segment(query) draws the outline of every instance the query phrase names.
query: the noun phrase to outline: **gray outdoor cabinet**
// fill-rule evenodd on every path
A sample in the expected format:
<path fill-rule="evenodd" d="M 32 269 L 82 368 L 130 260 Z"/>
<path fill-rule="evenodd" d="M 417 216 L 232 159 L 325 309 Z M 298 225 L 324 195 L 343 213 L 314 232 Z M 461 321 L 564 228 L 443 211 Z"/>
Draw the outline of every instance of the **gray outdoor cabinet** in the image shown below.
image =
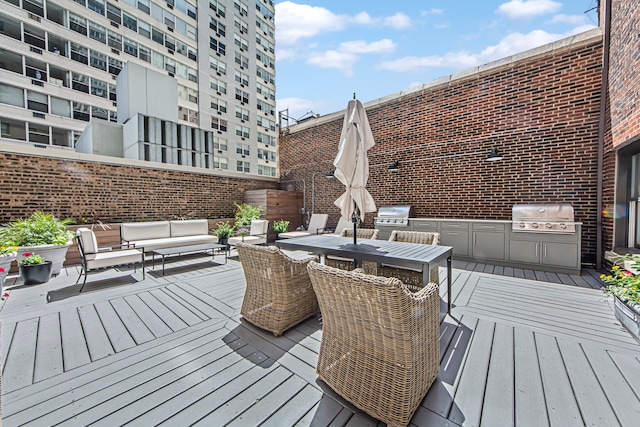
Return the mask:
<path fill-rule="evenodd" d="M 569 274 L 579 274 L 581 265 L 581 224 L 576 224 L 576 234 L 556 234 L 532 232 L 512 232 L 512 221 L 504 220 L 471 220 L 419 218 L 410 218 L 408 229 L 415 231 L 438 231 L 441 236 L 441 245 L 453 247 L 454 260 L 493 264 L 526 269 L 534 269 Z M 386 233 L 390 234 L 390 227 L 386 227 Z M 381 234 L 379 238 L 386 239 L 385 237 Z"/>
<path fill-rule="evenodd" d="M 505 228 L 505 224 L 501 223 L 472 223 L 472 252 L 471 256 L 476 259 L 491 260 L 500 260 L 504 261 L 506 258 L 506 247 L 505 243 L 506 237 Z"/>

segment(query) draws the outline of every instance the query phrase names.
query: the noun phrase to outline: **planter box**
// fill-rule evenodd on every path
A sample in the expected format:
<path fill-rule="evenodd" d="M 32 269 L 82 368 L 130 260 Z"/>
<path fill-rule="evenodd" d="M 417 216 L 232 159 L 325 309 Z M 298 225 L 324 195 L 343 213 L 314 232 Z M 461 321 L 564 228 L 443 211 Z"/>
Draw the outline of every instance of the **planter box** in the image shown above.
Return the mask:
<path fill-rule="evenodd" d="M 616 317 L 629 331 L 635 338 L 640 340 L 640 313 L 636 307 L 631 307 L 626 304 L 616 297 L 614 297 L 614 312 Z"/>
<path fill-rule="evenodd" d="M 52 261 L 46 261 L 42 264 L 28 265 L 19 266 L 19 272 L 25 286 L 40 284 L 48 282 L 51 276 L 52 272 Z"/>

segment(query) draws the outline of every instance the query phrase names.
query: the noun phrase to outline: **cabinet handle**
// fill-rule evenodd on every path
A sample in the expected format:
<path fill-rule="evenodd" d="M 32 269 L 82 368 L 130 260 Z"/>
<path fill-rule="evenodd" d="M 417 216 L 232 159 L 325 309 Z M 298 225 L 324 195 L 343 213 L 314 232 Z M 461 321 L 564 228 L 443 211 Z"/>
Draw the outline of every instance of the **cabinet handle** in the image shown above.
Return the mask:
<path fill-rule="evenodd" d="M 475 247 L 476 243 L 476 239 L 477 237 L 475 234 L 473 237 L 473 244 Z"/>
<path fill-rule="evenodd" d="M 460 234 L 461 233 L 453 232 L 448 232 L 447 235 L 455 236 L 459 236 Z"/>
<path fill-rule="evenodd" d="M 535 254 L 536 258 L 538 255 L 539 245 L 537 242 L 535 245 Z"/>
<path fill-rule="evenodd" d="M 481 225 L 480 228 L 486 228 L 495 229 L 495 226 L 491 225 Z"/>
<path fill-rule="evenodd" d="M 547 245 L 545 244 L 543 245 L 544 249 L 544 253 L 543 257 L 546 258 L 547 258 Z"/>

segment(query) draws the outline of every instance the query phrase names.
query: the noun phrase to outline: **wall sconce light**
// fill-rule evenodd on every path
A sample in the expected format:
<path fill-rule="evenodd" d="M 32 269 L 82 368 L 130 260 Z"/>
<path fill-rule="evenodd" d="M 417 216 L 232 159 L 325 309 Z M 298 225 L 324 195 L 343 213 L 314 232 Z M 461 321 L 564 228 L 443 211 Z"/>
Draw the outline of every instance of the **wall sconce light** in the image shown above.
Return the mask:
<path fill-rule="evenodd" d="M 325 173 L 325 178 L 332 179 L 334 178 L 334 171 L 330 170 Z"/>
<path fill-rule="evenodd" d="M 499 154 L 497 148 L 492 148 L 487 158 L 486 157 L 486 161 L 498 161 L 503 159 L 503 157 Z"/>
<path fill-rule="evenodd" d="M 398 160 L 394 160 L 391 164 L 388 169 L 388 171 L 393 172 L 398 172 L 399 170 L 399 162 Z"/>

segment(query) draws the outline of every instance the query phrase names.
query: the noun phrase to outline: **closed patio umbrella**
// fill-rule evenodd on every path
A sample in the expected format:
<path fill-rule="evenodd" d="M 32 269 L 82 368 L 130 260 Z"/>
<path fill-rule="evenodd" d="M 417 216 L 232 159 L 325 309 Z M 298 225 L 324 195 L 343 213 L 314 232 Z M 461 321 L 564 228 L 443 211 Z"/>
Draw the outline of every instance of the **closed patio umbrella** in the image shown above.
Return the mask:
<path fill-rule="evenodd" d="M 375 145 L 366 112 L 360 100 L 354 99 L 349 101 L 344 120 L 337 156 L 334 162 L 335 170 L 334 176 L 345 185 L 346 191 L 333 203 L 341 209 L 341 214 L 345 219 L 353 221 L 354 227 L 354 244 L 357 244 L 356 231 L 356 226 L 361 214 L 376 211 L 376 206 L 372 197 L 365 187 L 369 176 L 369 164 L 366 152 Z"/>

